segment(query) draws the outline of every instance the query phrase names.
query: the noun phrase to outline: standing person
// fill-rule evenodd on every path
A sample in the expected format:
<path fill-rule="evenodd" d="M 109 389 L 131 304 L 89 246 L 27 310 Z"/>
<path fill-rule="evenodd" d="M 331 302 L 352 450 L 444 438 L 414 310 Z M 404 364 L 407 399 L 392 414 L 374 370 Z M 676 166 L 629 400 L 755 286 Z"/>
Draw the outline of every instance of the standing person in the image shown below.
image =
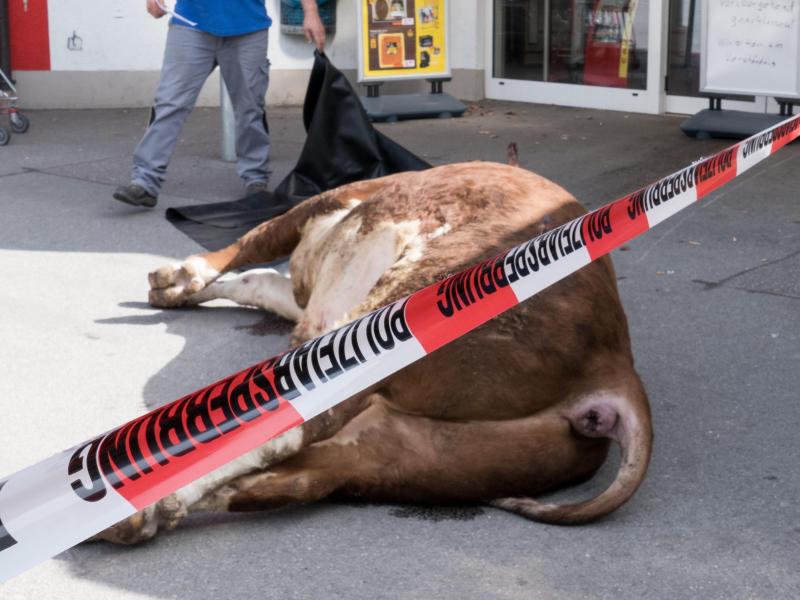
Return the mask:
<path fill-rule="evenodd" d="M 266 11 L 265 0 L 178 0 L 174 13 L 197 25 L 191 26 L 173 17 L 169 27 L 161 75 L 147 130 L 135 150 L 130 184 L 119 186 L 112 195 L 114 199 L 131 205 L 151 208 L 155 206 L 172 155 L 185 120 L 194 106 L 202 86 L 217 64 L 230 94 L 235 118 L 237 171 L 249 194 L 266 189 L 270 173 L 269 162 L 270 141 L 266 123 L 265 100 L 269 76 L 269 62 L 267 58 L 268 32 L 272 22 Z M 321 51 L 324 47 L 326 34 L 318 12 L 316 0 L 301 0 L 304 16 L 303 29 L 307 39 Z M 158 0 L 146 0 L 147 11 L 156 19 L 167 14 Z"/>

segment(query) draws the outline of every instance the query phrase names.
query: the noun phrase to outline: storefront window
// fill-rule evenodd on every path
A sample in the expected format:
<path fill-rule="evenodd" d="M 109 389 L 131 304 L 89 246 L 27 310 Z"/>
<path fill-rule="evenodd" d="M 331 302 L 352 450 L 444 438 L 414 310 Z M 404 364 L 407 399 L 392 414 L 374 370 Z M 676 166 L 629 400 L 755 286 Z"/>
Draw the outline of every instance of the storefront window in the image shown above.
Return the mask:
<path fill-rule="evenodd" d="M 494 0 L 494 77 L 501 78 L 639 89 L 646 89 L 648 0 Z"/>

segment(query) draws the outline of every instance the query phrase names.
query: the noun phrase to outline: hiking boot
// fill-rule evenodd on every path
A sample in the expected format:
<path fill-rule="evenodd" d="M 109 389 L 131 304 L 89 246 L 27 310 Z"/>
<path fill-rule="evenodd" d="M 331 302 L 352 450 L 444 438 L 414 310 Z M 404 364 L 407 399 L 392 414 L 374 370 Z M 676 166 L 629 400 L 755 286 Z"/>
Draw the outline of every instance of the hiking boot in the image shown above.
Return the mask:
<path fill-rule="evenodd" d="M 247 196 L 262 192 L 268 192 L 268 182 L 265 180 L 256 180 L 258 181 L 253 181 L 247 184 L 245 192 Z"/>
<path fill-rule="evenodd" d="M 157 203 L 157 197 L 151 194 L 138 184 L 131 184 L 117 187 L 113 194 L 113 198 L 124 203 L 134 206 L 138 206 L 150 208 L 155 207 Z"/>

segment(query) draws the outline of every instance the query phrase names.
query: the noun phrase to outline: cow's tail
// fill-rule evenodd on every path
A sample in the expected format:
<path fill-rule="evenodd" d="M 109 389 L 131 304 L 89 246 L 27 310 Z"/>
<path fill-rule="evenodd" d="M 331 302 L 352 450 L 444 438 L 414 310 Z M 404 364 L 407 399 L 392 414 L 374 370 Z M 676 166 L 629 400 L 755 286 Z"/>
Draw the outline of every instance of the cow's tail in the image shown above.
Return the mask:
<path fill-rule="evenodd" d="M 554 524 L 569 525 L 586 523 L 608 514 L 620 507 L 634 494 L 645 476 L 652 448 L 652 430 L 650 412 L 645 391 L 637 376 L 632 375 L 631 384 L 625 392 L 605 392 L 594 394 L 579 401 L 564 414 L 577 434 L 589 437 L 603 437 L 615 440 L 621 448 L 621 460 L 616 478 L 608 488 L 597 496 L 587 501 L 571 504 L 544 503 L 531 498 L 503 498 L 492 501 L 492 505 L 521 515 L 534 520 Z"/>

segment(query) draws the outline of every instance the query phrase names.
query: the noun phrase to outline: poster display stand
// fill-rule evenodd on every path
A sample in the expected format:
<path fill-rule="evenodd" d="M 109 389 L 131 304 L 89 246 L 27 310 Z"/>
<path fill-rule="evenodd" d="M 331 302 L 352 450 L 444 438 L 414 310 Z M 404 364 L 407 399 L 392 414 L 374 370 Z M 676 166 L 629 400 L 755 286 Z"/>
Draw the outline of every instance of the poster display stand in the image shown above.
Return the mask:
<path fill-rule="evenodd" d="M 391 121 L 413 118 L 461 116 L 467 108 L 464 104 L 443 91 L 443 83 L 450 80 L 448 36 L 448 0 L 358 0 L 358 82 L 367 87 L 366 97 L 361 97 L 361 102 L 372 121 Z M 394 81 L 420 80 L 425 79 L 431 83 L 431 93 L 381 95 L 382 84 Z"/>
<path fill-rule="evenodd" d="M 742 139 L 775 125 L 793 114 L 793 106 L 800 103 L 797 99 L 783 98 L 775 98 L 781 108 L 779 114 L 756 113 L 743 111 L 722 109 L 722 96 L 712 94 L 709 98 L 709 108 L 700 111 L 682 123 L 680 127 L 685 134 L 700 139 L 719 138 Z"/>
<path fill-rule="evenodd" d="M 709 108 L 701 111 L 683 123 L 680 128 L 688 135 L 695 137 L 743 138 L 774 125 L 793 113 L 793 106 L 800 102 L 800 4 L 794 1 L 748 2 L 741 0 L 703 0 L 703 24 L 701 43 L 700 91 L 709 97 Z M 753 113 L 722 109 L 722 101 L 725 95 L 773 96 L 780 105 L 780 115 Z"/>

